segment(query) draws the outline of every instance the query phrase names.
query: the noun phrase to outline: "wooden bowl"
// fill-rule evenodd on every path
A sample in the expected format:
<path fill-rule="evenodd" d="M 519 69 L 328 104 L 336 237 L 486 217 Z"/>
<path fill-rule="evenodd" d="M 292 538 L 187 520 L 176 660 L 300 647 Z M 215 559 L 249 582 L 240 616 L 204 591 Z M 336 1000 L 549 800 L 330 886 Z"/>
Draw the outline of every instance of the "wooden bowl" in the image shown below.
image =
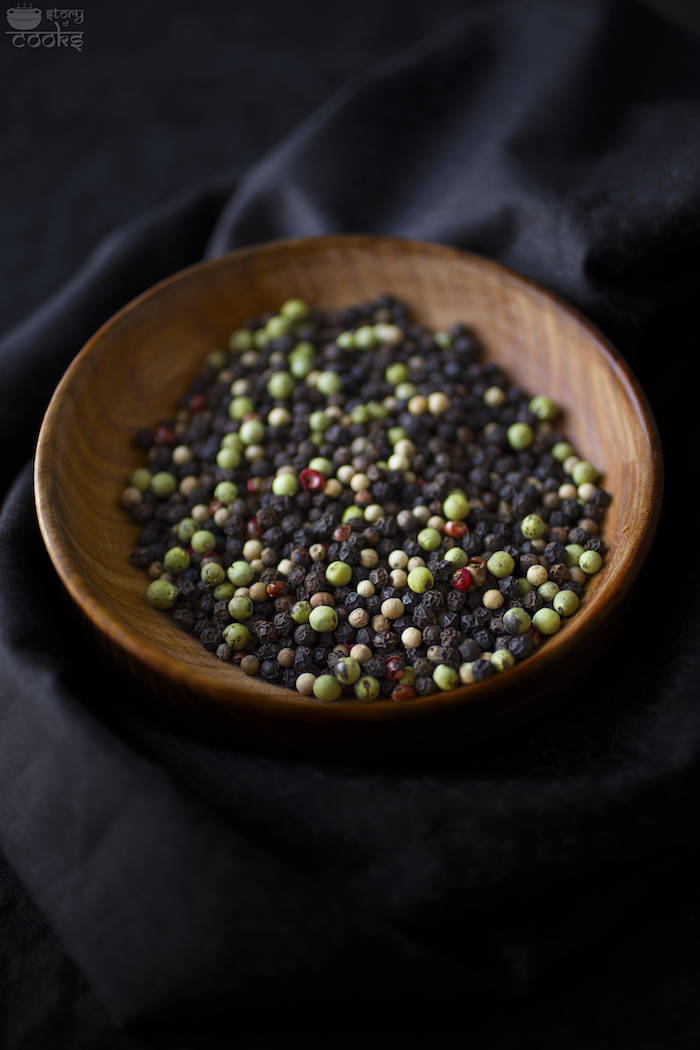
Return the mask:
<path fill-rule="evenodd" d="M 513 730 L 561 698 L 565 684 L 583 672 L 609 636 L 647 554 L 656 527 L 662 492 L 662 459 L 657 431 L 646 398 L 620 355 L 589 322 L 551 293 L 493 262 L 448 247 L 390 237 L 343 235 L 267 243 L 198 264 L 165 280 L 122 309 L 96 333 L 71 364 L 55 392 L 41 428 L 36 456 L 35 491 L 40 527 L 48 552 L 65 587 L 125 674 L 157 708 L 197 733 L 212 733 L 240 748 L 331 760 L 391 761 L 459 754 Z M 609 549 L 603 570 L 590 580 L 579 611 L 527 661 L 480 684 L 402 702 L 385 699 L 368 705 L 354 700 L 325 704 L 252 677 L 219 660 L 146 603 L 146 576 L 128 560 L 138 530 L 119 502 L 126 480 L 144 458 L 131 441 L 136 429 L 170 415 L 210 349 L 227 345 L 228 335 L 246 319 L 298 295 L 320 308 L 337 308 L 388 292 L 408 302 L 418 321 L 437 328 L 464 321 L 477 335 L 486 357 L 498 361 L 513 380 L 532 394 L 546 393 L 564 409 L 561 427 L 578 452 L 597 466 L 612 497 L 602 532 Z"/>

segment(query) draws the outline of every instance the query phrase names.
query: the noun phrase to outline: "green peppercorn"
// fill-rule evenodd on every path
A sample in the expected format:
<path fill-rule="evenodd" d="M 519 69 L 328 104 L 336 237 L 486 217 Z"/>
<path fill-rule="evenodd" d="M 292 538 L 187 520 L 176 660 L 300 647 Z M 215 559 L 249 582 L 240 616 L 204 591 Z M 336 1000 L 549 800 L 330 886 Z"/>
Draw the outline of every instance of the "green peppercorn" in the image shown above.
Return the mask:
<path fill-rule="evenodd" d="M 328 633 L 336 629 L 338 625 L 338 616 L 334 608 L 330 606 L 318 606 L 312 609 L 308 621 L 312 629 L 320 633 Z"/>
<path fill-rule="evenodd" d="M 151 491 L 157 496 L 161 498 L 165 498 L 170 495 L 177 489 L 178 483 L 177 479 L 170 471 L 159 471 L 152 476 L 150 482 Z"/>
<path fill-rule="evenodd" d="M 291 327 L 291 322 L 290 318 L 283 315 L 275 315 L 265 324 L 265 331 L 268 341 L 276 339 L 288 333 Z"/>
<path fill-rule="evenodd" d="M 232 596 L 228 604 L 228 612 L 234 620 L 241 621 L 246 620 L 252 615 L 254 608 L 254 603 L 249 596 L 241 594 Z"/>
<path fill-rule="evenodd" d="M 584 548 L 579 544 L 569 544 L 565 546 L 567 553 L 566 565 L 570 568 L 574 566 L 578 566 L 581 555 L 584 553 Z"/>
<path fill-rule="evenodd" d="M 313 431 L 323 433 L 330 426 L 330 419 L 323 410 L 317 410 L 309 415 L 308 421 L 310 429 Z"/>
<path fill-rule="evenodd" d="M 577 610 L 580 604 L 580 600 L 577 594 L 571 590 L 560 590 L 556 595 L 553 601 L 553 606 L 556 612 L 561 616 L 567 617 L 573 615 Z"/>
<path fill-rule="evenodd" d="M 238 494 L 238 488 L 233 482 L 227 481 L 222 481 L 214 488 L 214 498 L 221 501 L 222 505 L 229 506 L 235 500 Z"/>
<path fill-rule="evenodd" d="M 538 593 L 543 600 L 547 602 L 552 602 L 558 593 L 560 588 L 556 582 L 549 580 L 538 587 Z"/>
<path fill-rule="evenodd" d="M 183 543 L 189 543 L 192 537 L 199 530 L 199 524 L 192 518 L 184 518 L 176 525 L 176 537 Z"/>
<path fill-rule="evenodd" d="M 415 593 L 421 594 L 431 590 L 434 585 L 434 577 L 430 570 L 426 567 L 418 567 L 411 570 L 408 574 L 407 579 L 407 583 L 410 589 Z"/>
<path fill-rule="evenodd" d="M 387 429 L 387 438 L 392 446 L 396 445 L 398 442 L 407 438 L 407 432 L 404 427 L 398 426 Z"/>
<path fill-rule="evenodd" d="M 594 466 L 589 462 L 585 460 L 581 460 L 574 465 L 571 475 L 573 483 L 577 486 L 585 484 L 593 484 L 598 480 L 599 476 L 598 472 Z"/>
<path fill-rule="evenodd" d="M 135 487 L 141 492 L 147 491 L 150 487 L 152 476 L 151 472 L 145 468 L 137 468 L 131 475 L 129 481 L 129 485 Z"/>
<path fill-rule="evenodd" d="M 403 362 L 396 362 L 389 365 L 385 372 L 385 378 L 386 382 L 395 387 L 404 382 L 408 381 L 410 374 L 410 370 L 407 364 Z"/>
<path fill-rule="evenodd" d="M 351 519 L 359 517 L 364 517 L 364 512 L 360 507 L 353 505 L 349 505 L 343 512 L 341 522 L 344 524 L 350 521 Z"/>
<path fill-rule="evenodd" d="M 190 544 L 194 551 L 200 554 L 205 554 L 213 551 L 216 545 L 216 538 L 211 531 L 204 529 L 198 529 L 192 536 L 190 540 Z"/>
<path fill-rule="evenodd" d="M 419 546 L 425 550 L 435 550 L 441 545 L 442 539 L 440 532 L 433 528 L 424 528 L 418 532 L 417 539 Z"/>
<path fill-rule="evenodd" d="M 205 586 L 212 588 L 216 587 L 224 581 L 226 577 L 225 571 L 222 565 L 218 562 L 212 561 L 203 565 L 200 571 L 200 577 Z"/>
<path fill-rule="evenodd" d="M 227 356 L 224 351 L 217 349 L 208 353 L 205 359 L 205 363 L 208 367 L 217 372 L 224 368 L 227 363 Z"/>
<path fill-rule="evenodd" d="M 294 348 L 289 356 L 299 358 L 303 357 L 310 360 L 314 358 L 316 351 L 316 349 L 311 341 L 305 340 L 301 340 L 295 344 Z"/>
<path fill-rule="evenodd" d="M 400 677 L 400 684 L 405 685 L 412 686 L 415 684 L 416 676 L 414 668 L 409 666 L 405 668 Z"/>
<path fill-rule="evenodd" d="M 231 418 L 237 420 L 241 420 L 246 415 L 255 411 L 255 404 L 249 396 L 245 395 L 238 395 L 233 397 L 229 403 L 228 409 L 228 413 Z"/>
<path fill-rule="evenodd" d="M 465 567 L 469 561 L 469 557 L 463 549 L 459 547 L 453 547 L 445 552 L 445 560 L 450 562 L 455 565 L 455 569 Z"/>
<path fill-rule="evenodd" d="M 358 680 L 361 674 L 361 664 L 355 659 L 348 657 L 342 657 L 335 665 L 333 669 L 333 674 L 342 685 L 352 685 Z"/>
<path fill-rule="evenodd" d="M 601 569 L 603 562 L 601 555 L 597 551 L 589 550 L 585 550 L 579 559 L 579 567 L 589 575 L 594 574 Z"/>
<path fill-rule="evenodd" d="M 275 495 L 293 496 L 298 490 L 299 482 L 297 477 L 289 472 L 285 472 L 275 477 L 272 484 L 272 490 Z"/>
<path fill-rule="evenodd" d="M 462 492 L 456 491 L 449 494 L 443 505 L 443 512 L 446 519 L 454 521 L 466 518 L 469 512 L 469 501 Z"/>
<path fill-rule="evenodd" d="M 515 658 L 511 652 L 507 649 L 499 649 L 494 652 L 491 658 L 491 664 L 496 672 L 501 673 L 512 668 L 515 664 Z"/>
<path fill-rule="evenodd" d="M 239 650 L 244 648 L 250 643 L 250 630 L 243 623 L 238 622 L 227 625 L 222 632 L 223 639 L 230 648 L 234 650 Z"/>
<path fill-rule="evenodd" d="M 503 623 L 507 633 L 512 636 L 523 634 L 531 627 L 531 618 L 525 609 L 516 606 L 508 610 L 503 616 Z"/>
<path fill-rule="evenodd" d="M 252 349 L 254 344 L 253 339 L 253 333 L 248 329 L 240 329 L 233 332 L 229 340 L 229 350 L 243 353 Z"/>
<path fill-rule="evenodd" d="M 244 451 L 245 447 L 238 434 L 234 432 L 230 432 L 223 435 L 221 439 L 220 446 L 222 448 L 232 448 L 239 452 Z"/>
<path fill-rule="evenodd" d="M 353 424 L 366 425 L 370 420 L 371 416 L 368 407 L 362 404 L 354 406 L 353 407 L 350 412 L 350 417 Z"/>
<path fill-rule="evenodd" d="M 234 469 L 239 466 L 241 459 L 240 453 L 235 448 L 221 448 L 216 456 L 216 462 L 219 467 L 226 470 L 230 469 Z"/>
<path fill-rule="evenodd" d="M 460 679 L 459 672 L 457 669 L 444 664 L 439 664 L 433 671 L 433 679 L 438 688 L 445 691 L 455 688 L 459 683 Z"/>
<path fill-rule="evenodd" d="M 295 602 L 290 610 L 290 615 L 294 622 L 298 624 L 308 623 L 310 614 L 312 610 L 310 603 L 306 600 L 300 600 Z"/>
<path fill-rule="evenodd" d="M 241 560 L 237 560 L 232 563 L 227 570 L 227 574 L 229 581 L 237 587 L 246 587 L 255 579 L 255 572 L 247 561 Z"/>
<path fill-rule="evenodd" d="M 345 331 L 340 333 L 336 339 L 337 346 L 342 349 L 354 349 L 355 347 L 354 333 L 351 331 Z"/>
<path fill-rule="evenodd" d="M 332 585 L 336 587 L 342 587 L 348 585 L 352 578 L 352 570 L 351 566 L 342 561 L 334 561 L 329 564 L 325 572 L 325 579 Z"/>
<path fill-rule="evenodd" d="M 525 517 L 521 523 L 521 532 L 524 537 L 529 540 L 540 538 L 546 532 L 547 526 L 541 517 L 535 513 L 531 513 Z"/>
<path fill-rule="evenodd" d="M 539 420 L 550 422 L 555 420 L 559 414 L 559 409 L 555 402 L 550 398 L 544 395 L 538 395 L 531 400 L 528 407 L 530 412 Z"/>
<path fill-rule="evenodd" d="M 294 323 L 304 320 L 310 314 L 310 308 L 306 302 L 300 298 L 292 298 L 284 303 L 280 310 L 280 314 Z"/>
<path fill-rule="evenodd" d="M 166 580 L 158 579 L 152 582 L 147 589 L 146 594 L 147 599 L 152 606 L 158 609 L 167 609 L 173 606 L 179 593 L 179 588 L 175 585 Z"/>
<path fill-rule="evenodd" d="M 290 355 L 288 362 L 289 371 L 295 379 L 305 379 L 313 369 L 313 364 L 312 360 L 305 356 L 301 356 L 293 357 Z"/>
<path fill-rule="evenodd" d="M 517 422 L 508 427 L 507 432 L 507 439 L 510 447 L 516 451 L 521 451 L 528 448 L 532 445 L 535 436 L 534 431 L 528 423 Z"/>
<path fill-rule="evenodd" d="M 239 432 L 240 438 L 244 445 L 248 446 L 252 444 L 260 444 L 264 441 L 266 430 L 265 426 L 260 420 L 254 419 L 249 419 L 242 422 Z"/>
<path fill-rule="evenodd" d="M 169 549 L 166 553 L 163 559 L 163 566 L 165 571 L 174 575 L 178 575 L 184 571 L 189 567 L 191 560 L 189 553 L 181 547 L 176 546 Z"/>
<path fill-rule="evenodd" d="M 308 465 L 310 469 L 314 470 L 324 475 L 324 477 L 328 477 L 332 475 L 334 471 L 333 463 L 328 459 L 324 457 L 315 457 L 310 460 Z"/>
<path fill-rule="evenodd" d="M 253 334 L 253 340 L 254 348 L 258 350 L 263 350 L 265 349 L 270 338 L 264 326 L 255 330 Z"/>
<path fill-rule="evenodd" d="M 355 348 L 363 350 L 374 348 L 378 342 L 376 334 L 372 325 L 363 325 L 356 330 L 354 334 L 354 344 Z"/>
<path fill-rule="evenodd" d="M 313 685 L 313 693 L 316 698 L 324 702 L 331 702 L 337 700 L 342 692 L 342 684 L 331 674 L 323 674 L 317 677 Z"/>
<path fill-rule="evenodd" d="M 272 373 L 267 383 L 267 390 L 271 397 L 278 399 L 284 399 L 290 397 L 295 388 L 295 383 L 294 378 L 288 371 L 280 371 Z"/>
<path fill-rule="evenodd" d="M 493 576 L 499 579 L 503 578 L 512 574 L 515 567 L 514 559 L 506 551 L 495 551 L 487 561 L 487 569 Z"/>
<path fill-rule="evenodd" d="M 214 597 L 216 601 L 228 601 L 233 597 L 235 590 L 234 585 L 227 580 L 225 580 L 214 589 Z"/>
<path fill-rule="evenodd" d="M 375 678 L 368 675 L 363 675 L 354 685 L 354 692 L 358 699 L 366 703 L 373 702 L 378 699 L 381 690 L 379 681 Z"/>
<path fill-rule="evenodd" d="M 553 609 L 547 607 L 543 607 L 536 612 L 531 620 L 533 624 L 542 635 L 551 635 L 557 632 L 561 626 L 561 619 L 558 613 Z"/>
<path fill-rule="evenodd" d="M 316 388 L 323 394 L 327 396 L 331 394 L 338 393 L 342 388 L 342 380 L 341 376 L 334 372 L 326 371 L 319 374 L 316 384 Z"/>
<path fill-rule="evenodd" d="M 554 444 L 551 450 L 551 455 L 559 462 L 563 464 L 574 452 L 573 448 L 569 442 L 563 441 Z"/>

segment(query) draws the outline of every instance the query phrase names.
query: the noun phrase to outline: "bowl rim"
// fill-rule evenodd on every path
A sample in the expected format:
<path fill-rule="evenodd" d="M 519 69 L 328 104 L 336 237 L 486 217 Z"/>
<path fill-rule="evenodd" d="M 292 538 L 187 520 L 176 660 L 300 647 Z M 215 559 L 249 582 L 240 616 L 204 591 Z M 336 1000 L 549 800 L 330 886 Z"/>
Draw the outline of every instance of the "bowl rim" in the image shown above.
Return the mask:
<path fill-rule="evenodd" d="M 616 589 L 605 611 L 612 614 L 626 597 L 648 554 L 660 517 L 664 478 L 663 454 L 657 425 L 645 393 L 622 354 L 592 321 L 564 298 L 533 279 L 497 261 L 468 250 L 441 243 L 394 235 L 352 233 L 276 239 L 248 246 L 190 264 L 149 287 L 118 310 L 97 329 L 68 365 L 50 400 L 38 434 L 34 463 L 34 496 L 39 529 L 51 561 L 61 581 L 78 608 L 108 641 L 125 652 L 135 661 L 168 680 L 175 689 L 182 684 L 218 703 L 260 716 L 290 716 L 299 723 L 336 720 L 360 725 L 416 719 L 465 705 L 488 708 L 497 703 L 511 709 L 522 705 L 519 695 L 577 646 L 575 633 L 560 632 L 548 639 L 542 649 L 506 674 L 493 676 L 485 681 L 397 703 L 388 697 L 367 705 L 350 698 L 328 704 L 269 683 L 254 689 L 239 679 L 230 683 L 196 670 L 156 648 L 103 604 L 64 542 L 50 494 L 55 443 L 54 434 L 63 397 L 86 358 L 99 346 L 104 333 L 153 297 L 197 272 L 219 267 L 232 257 L 275 255 L 281 251 L 335 247 L 372 249 L 408 247 L 417 252 L 469 260 L 520 285 L 525 285 L 576 321 L 607 357 L 633 405 L 647 439 L 653 468 L 649 482 L 650 500 L 640 511 L 646 522 L 623 586 Z M 599 594 L 593 603 L 577 612 L 576 624 L 585 627 L 598 612 Z"/>

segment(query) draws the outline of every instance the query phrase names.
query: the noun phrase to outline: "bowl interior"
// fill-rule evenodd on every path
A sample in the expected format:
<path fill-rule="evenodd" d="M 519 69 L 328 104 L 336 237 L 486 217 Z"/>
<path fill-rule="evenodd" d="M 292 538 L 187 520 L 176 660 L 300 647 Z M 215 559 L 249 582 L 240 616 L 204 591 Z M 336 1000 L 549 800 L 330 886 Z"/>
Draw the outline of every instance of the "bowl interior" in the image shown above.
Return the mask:
<path fill-rule="evenodd" d="M 640 568 L 653 536 L 661 499 L 661 456 L 655 427 L 645 399 L 621 358 L 589 323 L 548 292 L 492 262 L 450 248 L 394 238 L 341 236 L 272 243 L 239 251 L 178 273 L 128 305 L 97 332 L 71 365 L 54 395 L 40 434 L 36 463 L 36 497 L 41 530 L 54 565 L 75 601 L 103 635 L 148 672 L 215 705 L 304 720 L 394 721 L 452 705 L 491 705 L 493 710 L 521 703 L 553 669 L 564 677 L 576 645 L 583 653 L 603 621 L 619 607 Z M 533 394 L 548 394 L 563 408 L 562 428 L 579 453 L 597 465 L 613 498 L 602 531 L 609 548 L 604 570 L 589 583 L 580 611 L 528 661 L 488 682 L 401 704 L 385 700 L 367 706 L 353 701 L 323 705 L 267 683 L 219 661 L 145 602 L 146 576 L 129 563 L 137 528 L 119 502 L 129 474 L 145 460 L 131 440 L 137 428 L 174 414 L 177 402 L 210 350 L 226 346 L 229 334 L 246 319 L 298 295 L 321 308 L 334 308 L 365 300 L 387 291 L 407 302 L 417 321 L 439 328 L 463 320 L 478 337 L 485 357 L 498 361 L 514 381 Z"/>

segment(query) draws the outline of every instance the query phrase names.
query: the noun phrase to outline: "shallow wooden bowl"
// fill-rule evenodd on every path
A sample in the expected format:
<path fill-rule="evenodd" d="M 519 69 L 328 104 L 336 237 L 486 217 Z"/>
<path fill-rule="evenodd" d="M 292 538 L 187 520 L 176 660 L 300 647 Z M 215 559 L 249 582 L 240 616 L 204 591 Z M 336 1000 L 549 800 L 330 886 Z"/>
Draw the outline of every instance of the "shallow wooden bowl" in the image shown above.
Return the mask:
<path fill-rule="evenodd" d="M 141 695 L 194 731 L 214 733 L 238 747 L 335 760 L 394 760 L 461 753 L 514 729 L 560 698 L 565 684 L 583 671 L 611 632 L 649 549 L 658 518 L 662 489 L 662 459 L 657 432 L 647 401 L 624 360 L 590 323 L 549 292 L 495 263 L 448 247 L 390 237 L 342 235 L 263 244 L 194 266 L 167 279 L 126 306 L 96 333 L 68 368 L 51 401 L 40 434 L 36 456 L 35 489 L 40 528 L 50 556 L 65 587 Z M 129 562 L 138 529 L 119 503 L 128 476 L 144 459 L 131 440 L 137 428 L 173 414 L 179 397 L 197 372 L 207 351 L 227 344 L 228 335 L 246 319 L 298 295 L 320 308 L 336 308 L 389 292 L 411 305 L 417 320 L 437 328 L 462 320 L 475 332 L 487 357 L 497 360 L 530 394 L 547 393 L 564 409 L 562 428 L 578 452 L 603 471 L 603 483 L 613 496 L 602 531 L 609 549 L 603 570 L 589 583 L 580 610 L 529 659 L 510 671 L 477 685 L 409 701 L 322 703 L 244 675 L 238 668 L 222 663 L 145 602 L 146 576 Z"/>

